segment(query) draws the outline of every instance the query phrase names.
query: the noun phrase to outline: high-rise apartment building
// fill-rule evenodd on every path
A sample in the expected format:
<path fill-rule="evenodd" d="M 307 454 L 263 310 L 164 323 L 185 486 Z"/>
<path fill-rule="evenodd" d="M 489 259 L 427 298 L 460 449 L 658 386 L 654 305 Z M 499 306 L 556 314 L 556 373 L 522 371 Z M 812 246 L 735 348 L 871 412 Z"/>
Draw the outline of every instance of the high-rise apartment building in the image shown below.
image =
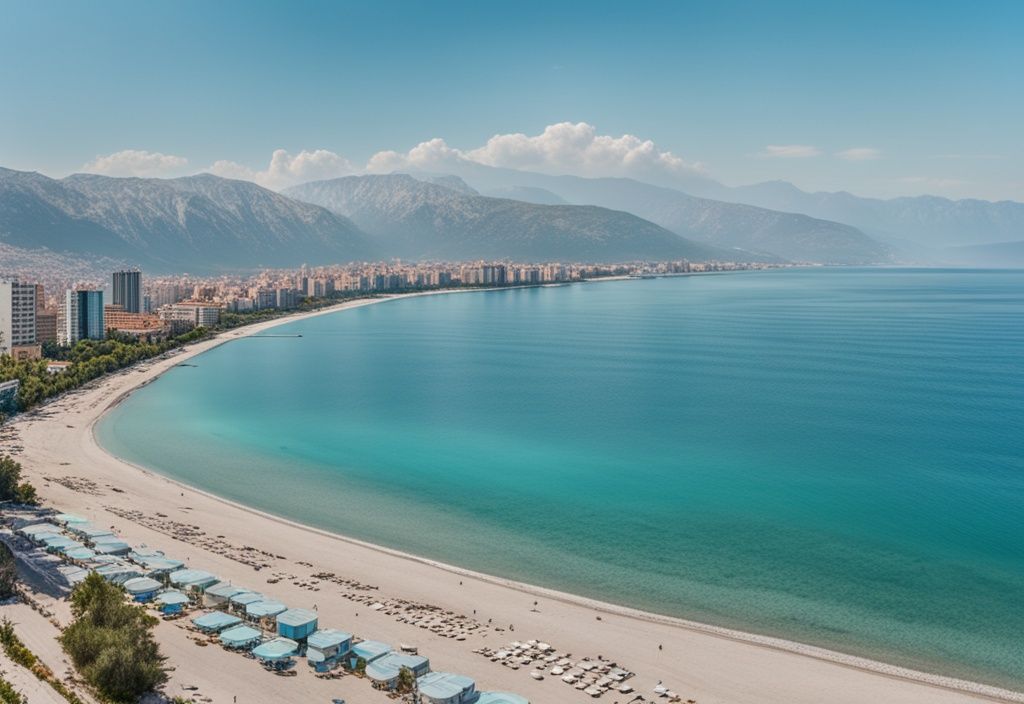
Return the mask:
<path fill-rule="evenodd" d="M 121 306 L 124 311 L 130 313 L 139 313 L 143 312 L 142 302 L 143 298 L 141 275 L 140 271 L 119 271 L 113 273 L 112 282 L 112 291 L 113 305 Z"/>
<path fill-rule="evenodd" d="M 71 345 L 83 339 L 103 339 L 105 336 L 103 290 L 92 290 L 80 289 L 66 291 L 63 320 L 64 324 L 59 333 L 59 340 L 62 344 Z"/>
<path fill-rule="evenodd" d="M 36 285 L 20 283 L 16 281 L 0 281 L 0 354 L 14 355 L 15 348 L 34 345 L 36 341 Z"/>

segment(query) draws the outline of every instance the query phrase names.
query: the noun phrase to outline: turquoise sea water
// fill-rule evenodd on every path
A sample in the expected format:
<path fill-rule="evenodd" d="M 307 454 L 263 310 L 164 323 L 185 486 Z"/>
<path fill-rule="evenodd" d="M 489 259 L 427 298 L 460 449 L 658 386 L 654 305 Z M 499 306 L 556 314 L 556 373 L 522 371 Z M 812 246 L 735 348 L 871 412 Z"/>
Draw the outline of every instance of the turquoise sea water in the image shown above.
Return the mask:
<path fill-rule="evenodd" d="M 230 342 L 163 376 L 122 403 L 98 427 L 99 440 L 112 452 L 217 494 L 310 524 L 469 568 L 671 615 L 802 641 L 943 674 L 1024 690 L 1024 272 L 933 270 L 855 269 L 778 271 L 443 295 L 394 301 L 287 324 L 274 333 L 302 333 L 302 338 L 251 338 Z"/>

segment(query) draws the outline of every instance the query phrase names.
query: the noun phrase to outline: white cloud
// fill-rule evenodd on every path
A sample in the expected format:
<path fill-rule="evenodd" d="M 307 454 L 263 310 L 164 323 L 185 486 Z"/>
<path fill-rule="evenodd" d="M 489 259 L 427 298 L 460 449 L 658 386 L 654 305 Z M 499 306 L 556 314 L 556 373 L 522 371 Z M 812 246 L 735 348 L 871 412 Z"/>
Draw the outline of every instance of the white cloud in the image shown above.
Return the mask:
<path fill-rule="evenodd" d="M 869 147 L 856 147 L 837 152 L 836 156 L 843 160 L 852 161 L 867 161 L 879 159 L 881 156 L 881 150 Z"/>
<path fill-rule="evenodd" d="M 426 170 L 440 168 L 453 163 L 467 160 L 464 153 L 451 147 L 441 138 L 436 138 L 421 143 L 406 153 L 389 150 L 378 152 L 371 157 L 366 166 L 367 171 L 378 173 L 386 173 L 397 170 L 406 169 L 417 169 Z"/>
<path fill-rule="evenodd" d="M 443 139 L 437 138 L 421 143 L 406 153 L 391 151 L 378 152 L 368 161 L 367 171 L 385 172 L 403 168 L 436 169 L 458 162 L 474 162 L 491 166 L 559 174 L 571 174 L 583 176 L 631 176 L 661 179 L 677 175 L 703 172 L 701 164 L 688 162 L 669 151 L 661 150 L 651 141 L 627 134 L 617 137 L 598 134 L 595 127 L 585 122 L 576 123 L 565 122 L 547 126 L 541 134 L 531 136 L 520 133 L 500 134 L 492 137 L 482 146 L 466 151 L 449 146 Z"/>
<path fill-rule="evenodd" d="M 767 145 L 759 155 L 763 157 L 774 158 L 806 158 L 819 156 L 821 152 L 819 148 L 809 145 L 792 144 L 788 145 Z"/>
<path fill-rule="evenodd" d="M 322 149 L 311 151 L 303 150 L 294 156 L 282 148 L 273 152 L 269 165 L 265 170 L 255 170 L 233 161 L 219 160 L 206 170 L 218 176 L 252 181 L 271 189 L 281 189 L 301 182 L 333 178 L 354 173 L 357 169 L 351 162 L 334 152 Z"/>
<path fill-rule="evenodd" d="M 98 156 L 92 161 L 82 166 L 82 170 L 86 172 L 121 177 L 129 176 L 148 177 L 171 175 L 181 171 L 187 164 L 187 158 L 142 150 L 134 150 L 128 149 L 104 156 Z"/>

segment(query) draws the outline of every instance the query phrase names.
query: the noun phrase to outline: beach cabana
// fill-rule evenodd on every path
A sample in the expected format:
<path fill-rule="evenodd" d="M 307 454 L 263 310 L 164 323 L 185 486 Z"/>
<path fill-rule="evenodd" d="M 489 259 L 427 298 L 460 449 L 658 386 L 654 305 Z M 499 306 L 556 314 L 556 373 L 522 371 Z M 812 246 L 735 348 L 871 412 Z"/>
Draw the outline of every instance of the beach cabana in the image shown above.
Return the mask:
<path fill-rule="evenodd" d="M 418 678 L 417 683 L 420 696 L 431 704 L 468 704 L 476 701 L 477 696 L 474 680 L 465 676 L 442 672 L 431 672 Z"/>
<path fill-rule="evenodd" d="M 363 659 L 367 664 L 391 652 L 392 648 L 387 644 L 382 642 L 369 640 L 365 640 L 353 645 L 351 651 L 349 659 L 351 669 L 355 669 L 358 659 Z"/>
<path fill-rule="evenodd" d="M 134 566 L 130 566 L 126 564 L 110 564 L 95 568 L 95 572 L 111 583 L 122 585 L 127 581 L 142 576 Z"/>
<path fill-rule="evenodd" d="M 158 609 L 165 615 L 180 614 L 184 607 L 190 603 L 189 597 L 180 591 L 170 590 L 161 593 L 156 596 L 154 600 Z"/>
<path fill-rule="evenodd" d="M 71 588 L 84 580 L 89 574 L 88 570 L 72 565 L 62 565 L 57 567 L 57 571 L 64 579 Z"/>
<path fill-rule="evenodd" d="M 391 691 L 396 687 L 400 671 L 404 667 L 408 668 L 417 679 L 430 671 L 429 661 L 425 656 L 415 655 L 391 652 L 366 665 L 366 675 L 378 686 Z"/>
<path fill-rule="evenodd" d="M 284 667 L 291 662 L 291 657 L 297 654 L 299 646 L 296 642 L 286 638 L 279 637 L 263 643 L 254 648 L 252 652 L 253 656 L 261 660 L 264 664 L 273 665 L 277 667 Z"/>
<path fill-rule="evenodd" d="M 82 546 L 83 547 L 69 548 L 64 551 L 64 555 L 70 559 L 76 561 L 87 561 L 93 559 L 96 555 L 92 549 Z"/>
<path fill-rule="evenodd" d="M 317 628 L 318 620 L 317 614 L 311 610 L 299 608 L 292 608 L 278 614 L 276 619 L 278 635 L 303 643 Z"/>
<path fill-rule="evenodd" d="M 134 601 L 141 602 L 149 602 L 154 598 L 162 587 L 161 583 L 149 577 L 139 577 L 125 581 L 123 585 L 126 592 L 131 595 Z"/>
<path fill-rule="evenodd" d="M 61 552 L 65 549 L 79 547 L 84 547 L 81 543 L 65 536 L 61 535 L 51 536 L 44 538 L 43 542 L 48 552 Z"/>
<path fill-rule="evenodd" d="M 481 692 L 476 704 L 530 704 L 527 699 L 517 694 L 506 692 Z"/>
<path fill-rule="evenodd" d="M 68 526 L 69 525 L 79 525 L 88 523 L 88 519 L 72 514 L 63 513 L 53 516 L 54 521 L 62 525 Z"/>
<path fill-rule="evenodd" d="M 274 617 L 288 610 L 287 606 L 281 602 L 269 599 L 265 599 L 248 604 L 245 608 L 246 616 L 252 619 L 257 620 L 270 617 Z"/>
<path fill-rule="evenodd" d="M 319 629 L 309 636 L 307 640 L 307 660 L 319 672 L 328 671 L 348 653 L 351 648 L 353 636 L 346 632 L 334 629 Z"/>
<path fill-rule="evenodd" d="M 247 605 L 262 601 L 267 597 L 257 592 L 243 592 L 229 597 L 229 609 L 237 613 L 245 614 Z"/>
<path fill-rule="evenodd" d="M 93 549 L 97 554 L 125 556 L 130 552 L 131 546 L 126 542 L 117 538 L 116 540 L 106 540 L 102 542 L 93 542 Z"/>
<path fill-rule="evenodd" d="M 169 580 L 171 584 L 181 589 L 197 591 L 201 593 L 207 587 L 218 582 L 217 577 L 203 570 L 187 569 L 183 569 L 170 573 Z"/>
<path fill-rule="evenodd" d="M 221 611 L 213 611 L 194 617 L 191 622 L 200 630 L 207 633 L 218 633 L 228 628 L 233 627 L 241 623 L 241 618 Z"/>
<path fill-rule="evenodd" d="M 228 629 L 220 633 L 219 638 L 220 642 L 227 648 L 237 650 L 248 650 L 260 644 L 262 640 L 262 632 L 247 625 L 239 625 Z"/>
<path fill-rule="evenodd" d="M 165 578 L 170 574 L 183 568 L 185 564 L 179 560 L 164 557 L 162 558 L 150 558 L 140 564 L 146 572 L 147 576 Z"/>
<path fill-rule="evenodd" d="M 205 588 L 203 598 L 204 604 L 209 607 L 218 607 L 227 604 L 231 597 L 250 590 L 225 582 L 221 582 Z"/>
<path fill-rule="evenodd" d="M 60 535 L 62 530 L 61 527 L 48 522 L 30 524 L 18 528 L 15 532 L 20 535 L 35 540 L 36 536 L 51 535 Z"/>
<path fill-rule="evenodd" d="M 83 523 L 81 524 L 68 524 L 67 529 L 74 534 L 91 541 L 100 538 L 113 535 L 112 530 L 96 527 L 89 523 Z"/>

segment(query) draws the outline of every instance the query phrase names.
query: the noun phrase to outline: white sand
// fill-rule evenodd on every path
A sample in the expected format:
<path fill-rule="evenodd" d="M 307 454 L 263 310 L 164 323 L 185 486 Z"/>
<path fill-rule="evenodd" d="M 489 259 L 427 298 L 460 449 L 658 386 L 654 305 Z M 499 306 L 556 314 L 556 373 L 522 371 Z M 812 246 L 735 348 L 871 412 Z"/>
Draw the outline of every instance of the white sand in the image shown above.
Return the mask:
<path fill-rule="evenodd" d="M 659 679 L 684 698 L 706 703 L 797 704 L 885 702 L 889 704 L 948 704 L 985 701 L 1024 701 L 1023 695 L 974 684 L 927 675 L 794 643 L 738 633 L 621 608 L 455 569 L 292 523 L 224 501 L 111 457 L 94 442 L 94 422 L 124 395 L 182 361 L 225 341 L 264 330 L 285 321 L 280 319 L 225 333 L 162 360 L 144 363 L 68 395 L 13 422 L 24 448 L 19 459 L 49 505 L 87 517 L 100 526 L 113 526 L 132 543 L 148 545 L 240 585 L 252 587 L 294 606 L 318 606 L 321 626 L 339 628 L 391 644 L 412 643 L 430 658 L 432 669 L 457 672 L 476 678 L 478 689 L 516 691 L 536 704 L 592 700 L 549 674 L 544 681 L 532 680 L 527 667 L 515 671 L 470 652 L 484 645 L 497 648 L 513 640 L 539 639 L 577 657 L 602 655 L 637 673 L 630 683 L 649 699 Z M 332 682 L 315 679 L 302 659 L 297 677 L 285 678 L 266 673 L 253 661 L 214 647 L 197 647 L 180 627 L 165 622 L 157 633 L 175 671 L 167 693 L 183 695 L 182 685 L 198 685 L 200 694 L 216 702 L 325 701 L 340 695 L 350 702 L 388 701 L 365 682 L 351 676 Z M 444 638 L 341 596 L 352 590 L 324 580 L 315 592 L 292 583 L 325 571 L 380 588 L 369 599 L 401 598 L 431 604 L 499 626 L 514 624 L 514 632 L 497 633 L 491 628 L 464 641 Z M 122 515 L 138 509 L 150 520 L 176 521 L 200 527 L 204 540 L 181 541 Z M 260 571 L 218 552 L 246 545 L 284 558 L 266 558 L 272 567 Z M 74 489 L 67 477 L 92 481 L 93 490 Z M 296 576 L 271 585 L 265 581 L 280 570 Z M 626 702 L 630 696 L 605 694 L 599 701 Z M 216 539 L 226 547 L 214 551 L 199 543 Z M 343 304 L 337 309 L 377 303 L 380 299 Z"/>

